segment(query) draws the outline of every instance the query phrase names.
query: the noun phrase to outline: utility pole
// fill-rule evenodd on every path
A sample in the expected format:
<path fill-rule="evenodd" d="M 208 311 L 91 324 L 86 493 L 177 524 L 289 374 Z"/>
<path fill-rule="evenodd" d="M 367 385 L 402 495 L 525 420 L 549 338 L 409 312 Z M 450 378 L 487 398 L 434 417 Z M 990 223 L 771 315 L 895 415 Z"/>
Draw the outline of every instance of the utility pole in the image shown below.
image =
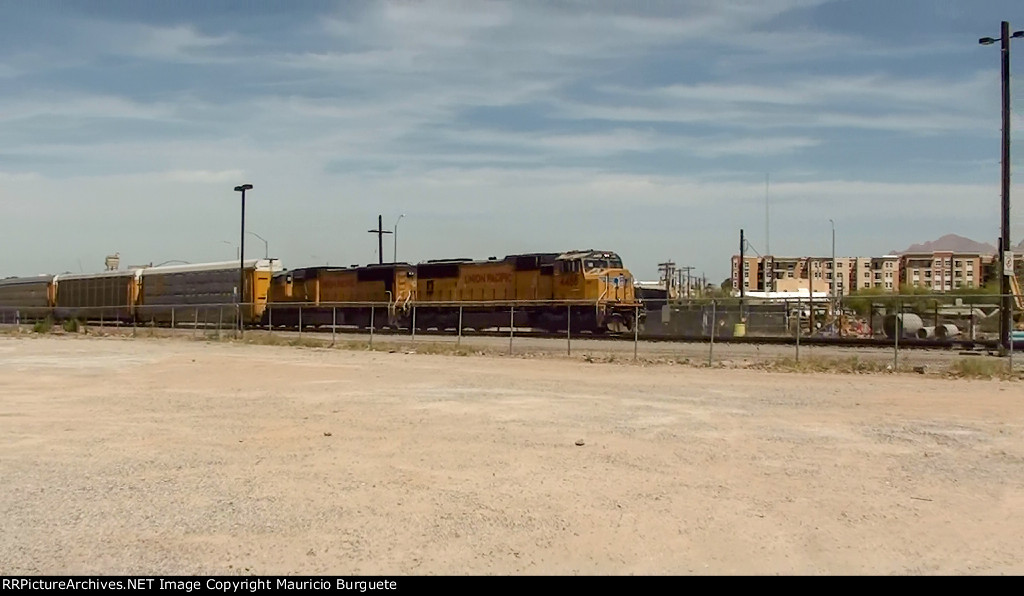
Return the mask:
<path fill-rule="evenodd" d="M 741 309 L 745 293 L 746 278 L 745 255 L 745 243 L 744 230 L 740 228 L 739 277 L 740 303 Z"/>
<path fill-rule="evenodd" d="M 1000 288 L 1001 297 L 1000 320 L 1000 345 L 1003 351 L 1010 348 L 1011 313 L 1010 280 L 1009 275 L 1013 275 L 1012 256 L 1010 238 L 1010 132 L 1011 125 L 1010 110 L 1010 38 L 1024 38 L 1024 31 L 1010 32 L 1009 22 L 1001 21 L 1001 73 L 1002 95 L 1002 144 L 1001 177 L 1002 188 L 1001 203 L 1001 232 L 999 255 L 1003 263 Z M 992 45 L 996 40 L 987 37 L 979 39 L 981 45 Z"/>
<path fill-rule="evenodd" d="M 658 265 L 660 276 L 660 282 L 664 283 L 666 291 L 666 299 L 671 299 L 671 290 L 676 270 L 674 261 L 667 261 L 659 264 Z"/>
<path fill-rule="evenodd" d="M 686 297 L 689 299 L 691 296 L 691 276 L 690 272 L 695 268 L 691 266 L 686 266 L 684 267 L 680 267 L 680 274 L 682 275 L 685 270 L 685 281 Z"/>
<path fill-rule="evenodd" d="M 392 234 L 393 232 L 389 230 L 384 230 L 382 224 L 382 216 L 378 215 L 378 225 L 377 229 L 367 231 L 370 233 L 374 233 L 378 235 L 378 250 L 379 264 L 383 264 L 383 234 Z"/>

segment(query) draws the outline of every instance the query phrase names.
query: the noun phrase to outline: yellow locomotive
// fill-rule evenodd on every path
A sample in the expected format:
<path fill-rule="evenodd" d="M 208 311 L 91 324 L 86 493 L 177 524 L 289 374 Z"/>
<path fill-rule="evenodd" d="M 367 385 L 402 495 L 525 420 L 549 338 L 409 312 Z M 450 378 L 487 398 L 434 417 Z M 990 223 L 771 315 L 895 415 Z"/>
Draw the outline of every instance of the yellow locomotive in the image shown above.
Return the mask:
<path fill-rule="evenodd" d="M 281 272 L 272 279 L 269 291 L 269 306 L 262 321 L 267 326 L 292 328 L 297 327 L 335 325 L 353 325 L 359 327 L 398 327 L 407 325 L 415 298 L 416 286 L 416 267 L 405 263 L 388 264 L 346 268 L 328 267 L 310 267 Z"/>
<path fill-rule="evenodd" d="M 644 314 L 634 294 L 633 279 L 614 252 L 595 250 L 581 250 L 562 253 L 534 253 L 511 255 L 499 260 L 476 261 L 465 259 L 427 261 L 417 266 L 416 327 L 444 329 L 457 327 L 461 315 L 463 327 L 477 328 L 517 326 L 556 331 L 568 329 L 601 333 L 607 331 L 619 332 L 631 329 Z"/>

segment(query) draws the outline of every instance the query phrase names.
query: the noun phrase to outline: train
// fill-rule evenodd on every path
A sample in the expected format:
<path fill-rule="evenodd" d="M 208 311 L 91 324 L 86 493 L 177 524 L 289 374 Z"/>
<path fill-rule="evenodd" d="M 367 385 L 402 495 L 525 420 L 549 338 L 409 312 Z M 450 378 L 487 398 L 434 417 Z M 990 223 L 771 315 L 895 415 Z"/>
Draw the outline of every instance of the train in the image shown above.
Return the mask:
<path fill-rule="evenodd" d="M 513 254 L 500 259 L 436 259 L 414 264 L 404 262 L 345 267 L 319 266 L 285 269 L 277 258 L 243 261 L 243 293 L 238 297 L 239 262 L 227 262 L 146 267 L 87 274 L 66 274 L 0 279 L 0 313 L 2 317 L 73 319 L 166 325 L 219 321 L 240 322 L 246 326 L 289 329 L 329 326 L 406 329 L 482 329 L 511 326 L 549 331 L 586 331 L 597 334 L 631 331 L 644 321 L 643 305 L 635 294 L 633 277 L 615 252 L 589 249 L 562 252 Z"/>
<path fill-rule="evenodd" d="M 167 325 L 211 316 L 211 309 L 220 309 L 220 315 L 252 325 L 261 321 L 267 304 L 267 292 L 273 275 L 283 269 L 276 258 L 243 261 L 144 267 L 92 273 L 46 275 L 0 279 L 0 317 L 4 320 L 37 320 L 49 316 L 57 320 L 107 321 L 111 323 L 143 323 Z M 241 304 L 235 307 L 240 280 L 242 284 Z"/>

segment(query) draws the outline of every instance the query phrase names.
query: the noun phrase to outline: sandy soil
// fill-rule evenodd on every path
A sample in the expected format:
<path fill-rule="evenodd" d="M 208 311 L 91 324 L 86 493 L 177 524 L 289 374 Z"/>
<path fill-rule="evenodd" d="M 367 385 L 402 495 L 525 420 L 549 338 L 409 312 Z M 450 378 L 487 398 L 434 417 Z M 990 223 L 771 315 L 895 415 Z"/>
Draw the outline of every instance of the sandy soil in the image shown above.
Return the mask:
<path fill-rule="evenodd" d="M 592 363 L 556 358 L 467 357 L 232 344 L 170 339 L 1 337 L 0 347 L 0 572 L 7 574 L 91 573 L 116 574 L 1024 574 L 1024 387 L 1020 382 L 948 380 L 928 376 L 795 374 L 658 365 Z"/>

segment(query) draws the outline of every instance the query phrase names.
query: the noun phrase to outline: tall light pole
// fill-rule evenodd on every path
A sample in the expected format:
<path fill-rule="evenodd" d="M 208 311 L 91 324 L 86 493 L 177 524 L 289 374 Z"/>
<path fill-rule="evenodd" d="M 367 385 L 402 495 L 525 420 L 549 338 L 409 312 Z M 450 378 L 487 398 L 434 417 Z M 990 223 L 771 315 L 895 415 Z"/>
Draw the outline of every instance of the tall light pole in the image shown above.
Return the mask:
<path fill-rule="evenodd" d="M 251 231 L 247 232 L 247 233 L 254 236 L 264 242 L 265 248 L 265 257 L 263 258 L 267 259 L 269 254 L 268 249 L 268 245 L 267 241 L 263 237 L 256 233 Z"/>
<path fill-rule="evenodd" d="M 998 39 L 1001 43 L 1002 120 L 1002 158 L 1001 163 L 1002 175 L 1001 234 L 999 255 L 1003 265 L 1000 288 L 1001 298 L 1000 321 L 1000 345 L 1005 351 L 1010 348 L 1011 309 L 1010 284 L 1009 276 L 1013 274 L 1010 234 L 1010 59 L 1009 54 L 1010 38 L 1024 38 L 1024 30 L 1010 33 L 1009 22 L 1001 21 L 1001 35 Z M 992 45 L 998 40 L 988 37 L 979 38 L 980 45 Z M 1010 267 L 1006 267 L 1009 259 Z"/>
<path fill-rule="evenodd" d="M 398 217 L 394 226 L 394 245 L 393 262 L 397 263 L 397 232 L 398 224 L 403 217 L 405 217 L 404 213 Z"/>
<path fill-rule="evenodd" d="M 243 331 L 243 318 L 241 315 L 241 306 L 244 299 L 244 288 L 245 284 L 244 279 L 244 248 L 245 226 L 245 192 L 253 188 L 253 184 L 245 184 L 234 187 L 234 191 L 241 192 L 241 227 L 239 257 L 239 281 L 238 290 L 236 294 L 236 302 L 238 305 L 238 322 L 239 334 L 241 335 Z"/>
<path fill-rule="evenodd" d="M 832 257 L 831 261 L 832 277 L 831 289 L 832 315 L 835 319 L 837 290 L 837 276 L 835 250 L 835 226 L 834 222 L 831 218 L 829 219 L 832 230 Z"/>

